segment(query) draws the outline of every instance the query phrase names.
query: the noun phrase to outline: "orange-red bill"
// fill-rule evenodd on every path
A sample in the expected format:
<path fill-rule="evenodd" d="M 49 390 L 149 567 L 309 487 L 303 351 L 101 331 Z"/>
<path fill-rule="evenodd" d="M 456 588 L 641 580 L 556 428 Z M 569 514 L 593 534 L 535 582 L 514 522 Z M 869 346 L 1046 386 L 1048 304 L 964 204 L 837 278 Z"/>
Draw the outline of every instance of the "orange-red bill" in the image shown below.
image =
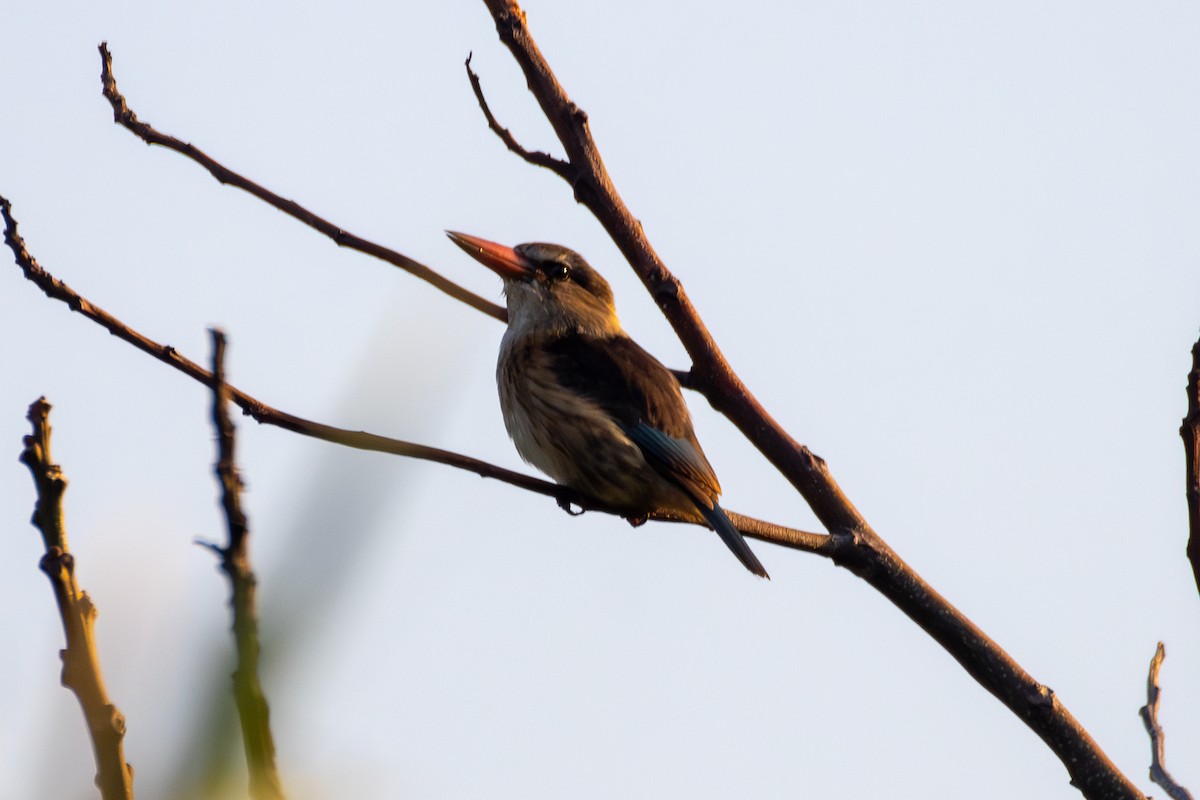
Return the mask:
<path fill-rule="evenodd" d="M 529 277 L 533 270 L 533 265 L 525 258 L 509 247 L 483 239 L 452 231 L 445 231 L 449 238 L 467 253 L 505 279 L 517 279 Z"/>

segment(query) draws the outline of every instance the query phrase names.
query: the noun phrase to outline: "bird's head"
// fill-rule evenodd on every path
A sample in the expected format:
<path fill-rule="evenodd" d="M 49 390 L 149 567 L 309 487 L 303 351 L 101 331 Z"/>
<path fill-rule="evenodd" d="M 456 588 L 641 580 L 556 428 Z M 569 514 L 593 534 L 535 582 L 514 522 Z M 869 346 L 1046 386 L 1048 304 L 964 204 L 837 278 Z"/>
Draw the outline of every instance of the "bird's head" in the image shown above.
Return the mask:
<path fill-rule="evenodd" d="M 510 330 L 551 334 L 577 332 L 595 336 L 610 336 L 621 332 L 611 289 L 606 281 L 576 252 L 556 244 L 542 243 L 525 243 L 512 248 L 468 235 L 446 231 L 451 240 L 474 258 L 497 273 L 503 280 L 508 309 Z"/>

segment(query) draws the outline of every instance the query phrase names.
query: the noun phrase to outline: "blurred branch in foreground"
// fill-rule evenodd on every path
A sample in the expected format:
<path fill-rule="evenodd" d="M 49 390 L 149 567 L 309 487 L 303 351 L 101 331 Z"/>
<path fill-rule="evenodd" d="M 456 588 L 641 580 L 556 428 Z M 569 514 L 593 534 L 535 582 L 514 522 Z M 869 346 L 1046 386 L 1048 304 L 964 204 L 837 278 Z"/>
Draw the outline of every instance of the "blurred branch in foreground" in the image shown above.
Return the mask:
<path fill-rule="evenodd" d="M 218 455 L 214 470 L 220 487 L 221 505 L 227 524 L 228 540 L 226 545 L 206 544 L 220 559 L 220 564 L 230 583 L 230 600 L 238 666 L 233 674 L 234 694 L 242 729 L 244 748 L 249 772 L 250 794 L 256 800 L 281 800 L 285 797 L 275 761 L 275 748 L 269 721 L 269 708 L 258 678 L 260 649 L 256 603 L 256 577 L 250 565 L 248 546 L 249 531 L 247 518 L 241 506 L 242 482 L 235 463 L 235 430 L 227 410 L 231 390 L 224 380 L 225 337 L 222 332 L 212 329 L 213 355 L 212 359 L 213 393 L 212 420 L 217 436 Z"/>
<path fill-rule="evenodd" d="M 105 800 L 133 800 L 133 769 L 125 760 L 123 749 L 125 719 L 117 707 L 110 702 L 103 681 L 94 635 L 94 625 L 98 612 L 87 593 L 81 590 L 75 577 L 73 556 L 68 548 L 62 504 L 67 482 L 60 468 L 51 458 L 49 413 L 51 406 L 43 396 L 31 404 L 27 415 L 34 433 L 24 437 L 24 449 L 19 458 L 31 470 L 38 496 L 32 523 L 42 532 L 46 552 L 38 565 L 51 581 L 64 629 L 66 648 L 60 653 L 63 665 L 61 683 L 76 695 L 85 717 L 97 767 L 95 782 Z"/>

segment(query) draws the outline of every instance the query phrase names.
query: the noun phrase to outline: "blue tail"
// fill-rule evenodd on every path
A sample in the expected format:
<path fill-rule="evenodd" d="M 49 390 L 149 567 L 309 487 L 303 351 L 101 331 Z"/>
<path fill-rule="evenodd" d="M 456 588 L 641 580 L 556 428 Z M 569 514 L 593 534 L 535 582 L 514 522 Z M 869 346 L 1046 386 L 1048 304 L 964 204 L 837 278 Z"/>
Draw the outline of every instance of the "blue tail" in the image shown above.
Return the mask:
<path fill-rule="evenodd" d="M 726 545 L 746 568 L 753 573 L 763 578 L 770 579 L 768 574 L 741 534 L 734 526 L 720 506 L 714 503 L 712 509 L 706 508 L 703 504 L 697 503 L 697 508 L 711 527 L 718 533 Z"/>

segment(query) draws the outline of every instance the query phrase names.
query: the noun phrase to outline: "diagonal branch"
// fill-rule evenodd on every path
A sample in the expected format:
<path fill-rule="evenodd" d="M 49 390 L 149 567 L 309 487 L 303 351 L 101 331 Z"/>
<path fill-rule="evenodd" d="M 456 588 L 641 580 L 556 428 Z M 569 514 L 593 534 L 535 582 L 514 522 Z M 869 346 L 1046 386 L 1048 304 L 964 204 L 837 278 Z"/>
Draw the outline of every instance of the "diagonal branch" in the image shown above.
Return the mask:
<path fill-rule="evenodd" d="M 693 361 L 686 385 L 703 394 L 716 409 L 726 415 L 802 494 L 829 531 L 866 532 L 870 528 L 832 478 L 823 461 L 787 434 L 759 403 L 729 365 L 678 281 L 666 268 L 614 186 L 590 132 L 587 114 L 570 99 L 536 45 L 525 23 L 525 13 L 514 0 L 484 0 L 494 18 L 501 41 L 508 47 L 523 71 L 529 87 L 567 153 L 572 172 L 563 178 L 572 184 L 576 200 L 587 207 L 600 222 L 631 265 L 669 321 Z"/>
<path fill-rule="evenodd" d="M 95 637 L 95 622 L 98 612 L 90 597 L 79 587 L 75 574 L 75 560 L 67 545 L 62 502 L 67 483 L 60 467 L 53 463 L 50 452 L 49 404 L 43 396 L 30 405 L 28 415 L 34 433 L 24 438 L 24 449 L 19 459 L 31 470 L 38 496 L 32 522 L 42 533 L 46 552 L 38 565 L 51 581 L 64 630 L 66 646 L 60 653 L 63 666 L 60 682 L 75 694 L 85 718 L 97 768 L 95 782 L 104 800 L 131 800 L 133 796 L 133 768 L 125 760 L 123 742 L 126 727 L 124 716 L 108 697 L 101 671 Z"/>
<path fill-rule="evenodd" d="M 1159 642 L 1149 668 L 1147 682 L 1147 703 L 1139 711 L 1151 740 L 1152 752 L 1152 759 L 1149 773 L 1151 781 L 1162 787 L 1173 800 L 1192 800 L 1192 795 L 1182 786 L 1175 781 L 1165 767 L 1165 734 L 1157 719 L 1161 690 L 1158 681 L 1158 677 L 1165 655 L 1165 646 Z"/>
<path fill-rule="evenodd" d="M 336 244 L 374 257 L 396 266 L 425 281 L 450 296 L 501 321 L 508 319 L 504 308 L 487 300 L 452 282 L 428 267 L 398 252 L 350 233 L 294 202 L 278 195 L 224 166 L 193 145 L 158 131 L 147 123 L 140 121 L 118 89 L 112 70 L 112 58 L 105 42 L 99 46 L 102 62 L 102 92 L 113 108 L 115 121 L 149 144 L 162 146 L 188 157 L 208 170 L 218 182 L 234 186 L 245 191 L 332 239 Z"/>
<path fill-rule="evenodd" d="M 282 197 L 226 167 L 192 145 L 159 131 L 138 119 L 117 87 L 112 70 L 112 59 L 106 43 L 99 45 L 102 61 L 102 92 L 113 108 L 115 121 L 149 144 L 162 146 L 184 155 L 209 171 L 219 183 L 236 186 L 330 238 L 337 244 L 374 257 L 405 270 L 450 296 L 502 322 L 507 322 L 507 312 L 504 307 L 491 302 L 450 281 L 426 266 L 398 252 L 357 236 L 344 230 L 296 203 Z M 531 152 L 521 146 L 507 129 L 499 125 L 487 107 L 478 78 L 471 69 L 469 56 L 466 65 L 475 94 L 482 107 L 491 127 L 510 149 L 532 164 L 550 169 L 571 183 L 573 172 L 568 163 L 541 152 Z M 684 388 L 694 388 L 695 384 L 691 372 L 673 369 L 673 373 Z"/>
<path fill-rule="evenodd" d="M 683 290 L 681 283 L 667 270 L 613 184 L 590 131 L 586 113 L 575 104 L 558 81 L 528 29 L 526 15 L 515 0 L 483 0 L 495 22 L 499 38 L 517 61 L 533 94 L 565 150 L 569 164 L 578 172 L 571 183 L 575 198 L 592 212 L 633 268 L 677 334 L 693 362 L 688 382 L 736 425 L 753 445 L 794 485 L 830 533 L 832 559 L 868 582 L 928 633 L 978 681 L 1042 738 L 1067 768 L 1074 785 L 1088 798 L 1144 798 L 1143 794 L 1122 774 L 1049 688 L 1036 681 L 1001 648 L 911 569 L 873 530 L 837 484 L 823 460 L 790 436 L 767 412 L 732 369 Z"/>
<path fill-rule="evenodd" d="M 439 463 L 503 482 L 521 489 L 553 498 L 563 507 L 574 506 L 587 510 L 626 516 L 623 510 L 599 503 L 568 488 L 453 452 L 359 431 L 351 431 L 308 420 L 276 409 L 229 385 L 230 399 L 256 421 L 329 442 L 358 449 L 387 453 Z M 42 268 L 28 250 L 18 231 L 9 201 L 0 196 L 0 214 L 5 222 L 5 240 L 26 278 L 38 286 L 48 297 L 64 302 L 72 309 L 105 328 L 108 332 L 208 387 L 215 385 L 212 374 L 171 347 L 152 340 L 92 303 Z M 732 513 L 725 509 L 735 525 L 744 535 L 794 549 L 828 555 L 831 541 L 827 535 L 799 530 Z M 666 513 L 654 513 L 649 518 L 669 522 L 686 522 Z"/>

